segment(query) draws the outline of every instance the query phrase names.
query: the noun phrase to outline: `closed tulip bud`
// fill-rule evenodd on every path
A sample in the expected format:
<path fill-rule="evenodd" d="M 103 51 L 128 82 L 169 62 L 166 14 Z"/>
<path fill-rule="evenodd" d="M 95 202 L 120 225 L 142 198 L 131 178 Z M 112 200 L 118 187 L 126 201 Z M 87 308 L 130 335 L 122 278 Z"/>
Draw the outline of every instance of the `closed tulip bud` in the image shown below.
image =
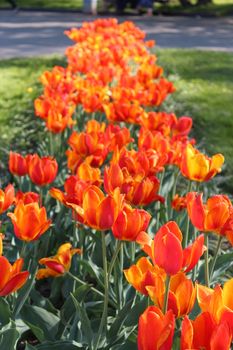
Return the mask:
<path fill-rule="evenodd" d="M 0 296 L 6 296 L 16 291 L 22 287 L 25 283 L 29 275 L 29 271 L 22 271 L 23 265 L 23 259 L 17 259 L 13 265 L 10 264 L 6 257 L 2 256 L 0 256 L 0 268 L 1 272 L 0 277 Z"/>
<path fill-rule="evenodd" d="M 9 208 L 12 204 L 14 200 L 15 194 L 14 188 L 12 184 L 10 184 L 5 188 L 4 192 L 1 188 L 0 191 L 0 214 L 1 214 Z"/>
<path fill-rule="evenodd" d="M 70 243 L 66 243 L 62 245 L 61 245 L 58 250 L 55 256 L 46 258 L 39 259 L 39 263 L 46 266 L 46 268 L 40 269 L 38 271 L 36 277 L 37 279 L 41 279 L 51 277 L 58 277 L 69 271 L 70 269 L 72 257 L 75 254 L 80 254 L 82 250 L 78 249 L 73 249 Z"/>
<path fill-rule="evenodd" d="M 9 169 L 10 171 L 13 175 L 22 176 L 26 175 L 28 172 L 28 168 L 26 158 L 25 158 L 21 155 L 18 153 L 12 152 L 11 150 L 9 158 Z"/>
<path fill-rule="evenodd" d="M 207 181 L 214 177 L 218 173 L 219 173 L 224 162 L 224 158 L 222 154 L 216 154 L 211 158 L 206 156 L 193 147 L 190 143 L 189 143 L 184 151 L 180 166 L 181 172 L 184 176 L 191 180 L 200 182 Z"/>
<path fill-rule="evenodd" d="M 41 158 L 36 154 L 32 155 L 27 156 L 28 168 L 28 170 L 29 176 L 32 182 L 39 186 L 44 186 L 49 184 L 53 182 L 55 179 L 57 175 L 58 169 L 58 165 L 56 161 L 56 160 L 51 157 L 43 157 Z"/>
<path fill-rule="evenodd" d="M 160 309 L 155 306 L 149 306 L 139 318 L 138 335 L 138 350 L 171 350 L 172 346 L 175 324 L 175 318 L 173 312 L 170 310 L 164 315 Z"/>
<path fill-rule="evenodd" d="M 14 232 L 17 237 L 21 240 L 26 241 L 33 241 L 38 239 L 48 229 L 51 224 L 51 220 L 47 220 L 47 216 L 45 207 L 40 208 L 38 202 L 33 202 L 28 204 L 24 204 L 22 199 L 17 204 L 13 213 L 8 213 L 8 215 L 11 219 L 14 227 Z"/>

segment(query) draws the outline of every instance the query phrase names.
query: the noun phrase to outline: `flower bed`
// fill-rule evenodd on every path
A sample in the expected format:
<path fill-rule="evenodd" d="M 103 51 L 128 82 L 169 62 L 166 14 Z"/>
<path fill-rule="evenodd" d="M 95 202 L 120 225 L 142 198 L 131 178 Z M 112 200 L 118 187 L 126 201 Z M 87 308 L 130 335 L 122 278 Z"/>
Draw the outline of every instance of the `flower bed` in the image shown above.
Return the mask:
<path fill-rule="evenodd" d="M 195 349 L 230 349 L 233 329 L 232 281 L 231 277 L 233 233 L 232 222 L 233 215 L 232 204 L 226 195 L 210 193 L 207 183 L 219 173 L 224 162 L 224 156 L 219 154 L 209 157 L 198 150 L 195 139 L 191 138 L 192 118 L 165 112 L 161 106 L 166 97 L 175 91 L 175 87 L 163 75 L 163 70 L 156 62 L 156 56 L 149 51 L 155 44 L 151 41 L 145 41 L 145 34 L 131 22 L 118 23 L 115 19 L 103 19 L 85 24 L 79 29 L 72 29 L 66 33 L 76 44 L 66 49 L 67 64 L 65 68 L 57 66 L 41 75 L 44 92 L 35 101 L 35 115 L 42 119 L 45 126 L 44 138 L 39 141 L 40 154 L 18 154 L 13 149 L 9 156 L 9 171 L 14 177 L 14 185 L 10 184 L 1 190 L 0 211 L 2 215 L 2 225 L 0 266 L 2 271 L 0 283 L 0 320 L 2 327 L 0 342 L 2 349 L 70 349 Z"/>

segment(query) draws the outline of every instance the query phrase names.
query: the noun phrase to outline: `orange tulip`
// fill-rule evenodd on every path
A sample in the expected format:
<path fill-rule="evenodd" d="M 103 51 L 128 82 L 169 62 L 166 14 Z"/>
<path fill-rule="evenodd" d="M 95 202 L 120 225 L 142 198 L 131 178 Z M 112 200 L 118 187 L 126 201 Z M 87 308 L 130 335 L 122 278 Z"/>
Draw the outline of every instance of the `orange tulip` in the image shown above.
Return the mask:
<path fill-rule="evenodd" d="M 0 214 L 1 214 L 9 208 L 12 204 L 14 200 L 15 194 L 14 188 L 13 185 L 9 184 L 5 189 L 4 192 L 1 188 L 0 191 Z"/>
<path fill-rule="evenodd" d="M 75 176 L 71 175 L 65 182 L 64 187 L 65 192 L 64 192 L 59 189 L 55 188 L 52 187 L 49 191 L 50 195 L 57 200 L 64 204 L 65 206 L 70 207 L 69 203 L 73 204 L 82 205 L 83 199 L 83 194 L 85 190 L 89 187 L 89 184 L 82 180 L 80 180 Z"/>
<path fill-rule="evenodd" d="M 167 309 L 172 310 L 176 318 L 182 317 L 187 314 L 189 314 L 193 307 L 195 302 L 196 295 L 196 291 L 191 280 L 187 278 L 183 272 L 179 272 L 179 273 L 171 277 L 170 287 L 169 291 L 168 300 L 168 305 Z M 147 292 L 154 303 L 157 306 L 162 310 L 164 304 L 165 288 L 165 281 L 163 281 L 162 289 L 161 287 L 159 290 L 158 286 L 152 284 L 146 287 Z"/>
<path fill-rule="evenodd" d="M 197 317 L 194 321 L 190 321 L 186 315 L 182 323 L 181 336 L 181 345 L 180 349 L 183 350 L 203 349 L 208 350 L 230 350 L 231 348 L 232 335 L 228 326 L 225 322 L 219 323 L 221 324 L 216 324 L 211 316 L 209 312 L 204 312 L 197 316 Z"/>
<path fill-rule="evenodd" d="M 1 272 L 0 277 L 0 296 L 6 296 L 16 291 L 22 287 L 25 283 L 29 275 L 29 271 L 22 271 L 23 265 L 23 259 L 17 259 L 13 265 L 10 264 L 6 257 L 2 256 L 0 256 L 0 268 Z"/>
<path fill-rule="evenodd" d="M 136 239 L 137 243 L 139 243 L 146 254 L 150 257 L 152 261 L 160 267 L 164 269 L 168 275 L 174 275 L 180 271 L 186 272 L 186 273 L 193 269 L 202 255 L 206 249 L 204 245 L 204 235 L 199 235 L 195 241 L 191 245 L 187 247 L 183 250 L 181 246 L 182 237 L 182 233 L 177 225 L 174 221 L 170 221 L 161 227 L 155 236 L 153 241 L 147 233 L 143 232 L 139 233 Z"/>
<path fill-rule="evenodd" d="M 39 264 L 47 266 L 45 267 L 47 268 L 39 269 L 36 276 L 37 279 L 41 279 L 51 277 L 58 277 L 69 271 L 71 264 L 72 256 L 75 254 L 80 254 L 82 250 L 78 249 L 73 249 L 71 244 L 69 243 L 65 243 L 60 246 L 55 256 L 47 258 L 43 258 L 39 260 Z"/>
<path fill-rule="evenodd" d="M 127 151 L 124 149 L 119 153 L 118 151 L 114 154 L 112 163 L 111 163 L 110 167 L 105 167 L 104 174 L 104 187 L 107 193 L 111 193 L 119 186 L 121 193 L 125 194 L 125 199 L 133 205 L 146 205 L 156 200 L 163 202 L 164 198 L 157 194 L 159 189 L 160 182 L 154 175 L 150 175 L 150 172 L 157 167 L 157 156 L 154 160 L 154 154 L 144 152 Z"/>
<path fill-rule="evenodd" d="M 93 185 L 100 186 L 100 185 L 103 181 L 101 178 L 101 172 L 99 168 L 95 168 L 90 165 L 90 161 L 92 161 L 87 159 L 85 161 L 78 166 L 76 173 L 77 178 L 86 182 Z"/>
<path fill-rule="evenodd" d="M 22 200 L 24 204 L 28 204 L 34 202 L 38 202 L 39 204 L 40 198 L 40 197 L 38 193 L 32 192 L 27 192 L 23 193 L 22 191 L 18 191 L 15 197 L 15 200 L 16 206 L 20 200 Z"/>
<path fill-rule="evenodd" d="M 149 224 L 149 223 L 151 216 L 149 213 L 143 210 L 138 209 L 134 209 L 129 205 L 125 204 L 124 208 L 123 209 L 119 214 L 112 228 L 113 235 L 118 239 L 121 240 L 131 241 L 135 241 L 138 234 L 142 231 L 146 230 Z"/>
<path fill-rule="evenodd" d="M 128 128 L 124 127 L 125 128 L 120 127 L 119 125 L 109 124 L 106 129 L 105 135 L 106 141 L 106 142 L 108 145 L 108 149 L 110 152 L 113 151 L 118 147 L 118 149 L 120 149 L 124 146 L 133 141 L 133 140 L 130 136 L 130 132 Z"/>
<path fill-rule="evenodd" d="M 164 283 L 166 276 L 163 270 L 161 270 L 158 266 L 154 266 L 150 263 L 148 259 L 142 256 L 135 265 L 130 266 L 130 268 L 123 271 L 127 280 L 136 290 L 145 295 L 148 295 L 148 291 L 147 287 L 151 286 L 155 287 L 157 291 L 161 291 L 164 292 Z"/>
<path fill-rule="evenodd" d="M 25 205 L 21 199 L 16 206 L 14 213 L 8 213 L 8 215 L 11 219 L 14 227 L 14 232 L 17 237 L 18 238 L 24 241 L 31 241 L 36 240 L 48 229 L 51 224 L 51 220 L 47 220 L 47 216 L 45 207 L 40 208 L 38 202 L 33 202 Z"/>
<path fill-rule="evenodd" d="M 56 161 L 56 160 L 51 157 L 43 157 L 41 158 L 36 154 L 32 155 L 27 156 L 28 166 L 28 170 L 29 176 L 33 183 L 34 183 L 39 186 L 42 186 L 47 185 L 51 183 L 55 180 L 57 173 L 58 169 L 58 165 Z"/>
<path fill-rule="evenodd" d="M 154 248 L 154 262 L 161 268 L 163 268 L 168 275 L 173 275 L 177 273 L 181 270 L 183 261 L 183 254 L 181 242 L 182 240 L 182 234 L 179 228 L 175 222 L 169 222 L 161 227 L 155 236 L 154 241 L 153 250 Z"/>
<path fill-rule="evenodd" d="M 186 177 L 191 180 L 200 182 L 207 181 L 214 177 L 218 173 L 219 173 L 224 162 L 224 158 L 222 154 L 217 154 L 210 158 L 201 153 L 190 144 L 189 143 L 184 151 L 180 166 L 181 173 Z"/>
<path fill-rule="evenodd" d="M 173 209 L 177 211 L 181 211 L 187 207 L 186 198 L 186 197 L 179 196 L 177 193 L 172 200 L 171 205 Z"/>
<path fill-rule="evenodd" d="M 196 192 L 191 192 L 186 195 L 187 201 L 187 208 L 188 214 L 192 223 L 195 227 L 201 231 L 209 232 L 213 232 L 217 234 L 222 236 L 226 236 L 233 246 L 233 207 L 229 199 L 226 195 L 217 195 L 210 197 L 204 205 L 202 199 L 203 193 L 199 194 Z"/>
<path fill-rule="evenodd" d="M 197 299 L 200 307 L 203 312 L 208 311 L 212 316 L 216 323 L 218 323 L 223 320 L 227 322 L 232 331 L 233 336 L 233 302 L 232 298 L 233 292 L 233 278 L 224 283 L 223 289 L 217 284 L 214 289 L 209 288 L 198 284 L 197 287 Z"/>
<path fill-rule="evenodd" d="M 26 158 L 25 158 L 21 155 L 19 153 L 13 152 L 11 150 L 9 157 L 9 169 L 12 174 L 19 176 L 23 176 L 27 174 L 28 170 L 28 168 Z"/>
<path fill-rule="evenodd" d="M 171 350 L 172 346 L 175 324 L 175 318 L 172 311 L 170 310 L 164 315 L 158 308 L 154 306 L 149 306 L 139 318 L 138 335 L 138 350 Z"/>
<path fill-rule="evenodd" d="M 83 200 L 82 207 L 74 204 L 69 203 L 76 213 L 82 217 L 84 223 L 93 228 L 99 230 L 106 230 L 112 228 L 123 206 L 123 202 L 124 196 L 119 193 L 119 187 L 115 189 L 112 195 L 107 195 L 106 198 L 104 194 L 97 186 L 91 185 L 84 191 L 83 196 Z"/>

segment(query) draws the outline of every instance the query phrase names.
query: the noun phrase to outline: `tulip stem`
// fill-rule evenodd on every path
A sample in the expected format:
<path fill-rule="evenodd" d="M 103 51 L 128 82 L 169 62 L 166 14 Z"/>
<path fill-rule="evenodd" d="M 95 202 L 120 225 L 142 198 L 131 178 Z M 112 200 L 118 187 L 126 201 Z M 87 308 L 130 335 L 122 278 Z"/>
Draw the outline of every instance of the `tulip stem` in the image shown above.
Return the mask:
<path fill-rule="evenodd" d="M 113 268 L 117 257 L 120 250 L 121 249 L 122 241 L 118 240 L 117 243 L 117 244 L 116 248 L 112 257 L 112 259 L 109 266 L 108 273 L 108 279 L 110 278 L 112 271 Z"/>
<path fill-rule="evenodd" d="M 164 315 L 166 314 L 168 305 L 169 290 L 170 288 L 170 279 L 171 279 L 170 275 L 168 275 L 166 276 L 165 287 L 165 293 L 164 298 L 163 311 Z"/>
<path fill-rule="evenodd" d="M 220 235 L 218 241 L 214 256 L 213 255 L 213 259 L 211 265 L 210 273 L 209 277 L 210 275 L 210 280 L 211 280 L 214 270 L 218 254 L 221 246 L 221 241 L 222 243 L 223 236 Z"/>
<path fill-rule="evenodd" d="M 109 281 L 108 275 L 107 260 L 106 246 L 105 239 L 105 232 L 103 231 L 101 231 L 102 251 L 103 262 L 104 278 L 105 291 L 104 296 L 104 304 L 102 316 L 99 329 L 98 330 L 96 343 L 94 349 L 98 349 L 99 342 L 104 328 L 106 331 L 107 325 L 108 303 Z"/>
<path fill-rule="evenodd" d="M 205 283 L 208 288 L 209 286 L 209 263 L 208 259 L 209 261 L 208 248 L 208 234 L 205 234 L 205 245 L 207 249 L 206 250 L 204 254 L 205 262 Z"/>
<path fill-rule="evenodd" d="M 183 240 L 184 244 L 184 248 L 186 248 L 188 244 L 189 232 L 190 221 L 189 216 L 187 211 L 186 227 L 184 241 Z M 192 189 L 192 181 L 189 181 L 188 186 L 187 193 L 189 193 Z"/>
<path fill-rule="evenodd" d="M 76 276 L 74 275 L 73 275 L 69 270 L 66 274 L 76 281 L 77 282 L 81 284 L 82 285 L 87 285 L 87 283 L 83 281 Z M 90 290 L 97 294 L 98 295 L 103 298 L 104 296 L 105 295 L 94 287 L 90 285 L 88 286 L 90 286 Z M 116 305 L 113 301 L 109 300 L 109 304 L 110 304 L 114 307 L 116 307 Z"/>
<path fill-rule="evenodd" d="M 176 172 L 175 170 L 174 178 L 174 182 L 172 192 L 172 196 L 171 201 L 172 201 L 176 193 L 177 184 L 179 175 L 179 168 L 177 168 Z M 173 213 L 174 211 L 171 205 L 171 211 L 170 216 L 171 220 L 173 217 Z"/>
<path fill-rule="evenodd" d="M 156 225 L 156 232 L 159 228 L 160 224 L 160 211 L 161 205 L 160 201 L 158 201 L 157 206 L 157 210 Z M 165 170 L 164 169 L 161 175 L 160 182 L 159 193 L 158 191 L 159 195 L 161 195 L 161 191 L 162 187 L 165 174 Z"/>

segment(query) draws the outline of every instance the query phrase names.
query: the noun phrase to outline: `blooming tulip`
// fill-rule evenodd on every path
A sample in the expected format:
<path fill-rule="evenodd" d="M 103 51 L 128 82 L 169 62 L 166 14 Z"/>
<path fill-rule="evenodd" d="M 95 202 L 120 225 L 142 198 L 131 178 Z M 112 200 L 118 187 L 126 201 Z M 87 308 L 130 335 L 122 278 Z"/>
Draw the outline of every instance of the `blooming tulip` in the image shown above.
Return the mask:
<path fill-rule="evenodd" d="M 191 280 L 187 278 L 183 272 L 179 272 L 179 273 L 171 277 L 170 287 L 168 297 L 168 304 L 167 309 L 169 310 L 171 309 L 176 317 L 178 318 L 190 313 L 194 305 L 196 296 L 196 290 Z M 147 285 L 146 289 L 150 297 L 157 307 L 158 306 L 162 310 L 164 303 L 165 289 L 165 285 L 163 282 L 163 288 L 159 288 L 155 285 Z"/>
<path fill-rule="evenodd" d="M 0 296 L 6 296 L 16 291 L 22 287 L 25 283 L 29 275 L 29 271 L 22 271 L 23 265 L 23 259 L 17 259 L 13 265 L 10 264 L 6 257 L 2 256 L 0 256 L 0 272 L 1 270 L 0 277 Z"/>
<path fill-rule="evenodd" d="M 139 318 L 138 335 L 138 350 L 172 350 L 172 344 L 174 332 L 175 324 L 175 318 L 172 311 L 170 310 L 164 315 L 161 310 L 154 306 L 149 306 Z"/>
<path fill-rule="evenodd" d="M 12 174 L 19 176 L 23 176 L 27 174 L 28 170 L 28 168 L 26 158 L 25 158 L 21 155 L 19 153 L 13 152 L 11 150 L 9 157 L 9 169 Z"/>
<path fill-rule="evenodd" d="M 40 269 L 38 271 L 36 277 L 37 279 L 41 279 L 49 277 L 58 277 L 62 275 L 70 269 L 72 257 L 75 254 L 80 254 L 82 250 L 78 249 L 73 249 L 70 243 L 66 243 L 62 245 L 61 245 L 58 250 L 55 256 L 47 258 L 43 258 L 39 260 L 39 263 L 46 266 L 46 268 Z"/>
<path fill-rule="evenodd" d="M 191 180 L 200 182 L 207 181 L 214 177 L 218 173 L 219 173 L 224 162 L 224 158 L 222 154 L 217 154 L 210 158 L 201 153 L 190 144 L 188 144 L 183 154 L 180 166 L 181 172 L 184 176 Z"/>
<path fill-rule="evenodd" d="M 28 172 L 29 176 L 33 183 L 34 183 L 39 186 L 42 186 L 47 185 L 51 183 L 55 180 L 57 173 L 58 169 L 58 165 L 56 161 L 56 160 L 51 157 L 43 157 L 41 158 L 36 154 L 32 155 L 28 155 L 27 157 L 28 165 Z"/>
<path fill-rule="evenodd" d="M 69 203 L 71 207 L 75 210 L 75 212 L 83 218 L 83 222 L 89 226 L 95 229 L 100 230 L 106 230 L 111 228 L 116 220 L 123 206 L 123 202 L 124 196 L 119 193 L 119 187 L 115 189 L 112 195 L 104 196 L 104 194 L 97 186 L 91 185 L 84 191 L 83 196 L 83 200 L 82 207 L 74 204 Z"/>
<path fill-rule="evenodd" d="M 130 268 L 123 271 L 127 280 L 134 288 L 144 295 L 148 295 L 148 291 L 147 287 L 151 286 L 155 287 L 157 291 L 162 291 L 164 294 L 164 283 L 166 275 L 163 270 L 158 267 L 159 266 L 154 266 L 150 263 L 148 259 L 142 256 L 135 265 L 130 266 Z"/>
<path fill-rule="evenodd" d="M 187 201 L 187 208 L 188 214 L 192 223 L 198 230 L 208 232 L 213 232 L 217 234 L 222 236 L 226 236 L 233 245 L 233 207 L 229 199 L 226 195 L 216 195 L 211 197 L 207 200 L 206 204 L 203 204 L 202 195 L 195 192 L 191 192 L 186 195 Z"/>
<path fill-rule="evenodd" d="M 45 207 L 40 208 L 38 202 L 33 202 L 28 204 L 24 204 L 23 200 L 20 200 L 16 206 L 14 213 L 8 213 L 8 215 L 11 219 L 14 227 L 14 232 L 17 237 L 18 238 L 24 241 L 31 241 L 36 240 L 48 229 L 51 224 L 51 220 L 47 220 L 47 216 Z"/>
<path fill-rule="evenodd" d="M 233 302 L 232 298 L 233 288 L 233 278 L 224 283 L 223 289 L 217 284 L 214 289 L 208 288 L 208 287 L 197 284 L 197 299 L 200 307 L 203 312 L 207 311 L 211 314 L 214 319 L 216 323 L 218 323 L 223 320 L 227 322 L 232 331 L 233 336 Z"/>
<path fill-rule="evenodd" d="M 177 194 L 176 194 L 172 200 L 171 205 L 173 209 L 177 211 L 181 211 L 187 207 L 186 197 L 182 197 Z"/>
<path fill-rule="evenodd" d="M 182 238 L 182 234 L 178 226 L 174 221 L 170 221 L 161 227 L 155 236 L 153 241 L 147 233 L 143 232 L 139 233 L 136 239 L 137 243 L 139 243 L 148 256 L 149 255 L 153 262 L 165 270 L 168 275 L 174 275 L 180 271 L 186 272 L 186 273 L 193 269 L 202 255 L 206 249 L 204 245 L 204 235 L 199 235 L 195 241 L 190 245 L 183 250 L 181 244 Z"/>
<path fill-rule="evenodd" d="M 12 204 L 14 200 L 15 193 L 14 188 L 12 184 L 10 184 L 5 188 L 4 192 L 1 188 L 0 191 L 0 214 L 1 214 L 9 208 Z"/>
<path fill-rule="evenodd" d="M 24 204 L 28 204 L 34 202 L 38 202 L 39 204 L 40 198 L 40 197 L 38 193 L 32 192 L 27 192 L 23 193 L 22 191 L 18 191 L 15 197 L 15 202 L 17 205 L 19 201 L 22 200 Z"/>
<path fill-rule="evenodd" d="M 116 238 L 120 240 L 135 241 L 137 236 L 141 231 L 145 231 L 147 228 L 151 217 L 150 214 L 143 210 L 138 209 L 134 209 L 129 205 L 125 205 L 123 209 L 119 214 L 116 220 L 113 225 L 112 230 L 113 234 Z"/>
<path fill-rule="evenodd" d="M 231 346 L 232 335 L 227 323 L 223 322 L 216 324 L 209 312 L 204 312 L 197 316 L 197 317 L 194 321 L 190 321 L 186 315 L 182 323 L 181 336 L 181 350 L 203 349 L 210 350 L 230 350 Z"/>

